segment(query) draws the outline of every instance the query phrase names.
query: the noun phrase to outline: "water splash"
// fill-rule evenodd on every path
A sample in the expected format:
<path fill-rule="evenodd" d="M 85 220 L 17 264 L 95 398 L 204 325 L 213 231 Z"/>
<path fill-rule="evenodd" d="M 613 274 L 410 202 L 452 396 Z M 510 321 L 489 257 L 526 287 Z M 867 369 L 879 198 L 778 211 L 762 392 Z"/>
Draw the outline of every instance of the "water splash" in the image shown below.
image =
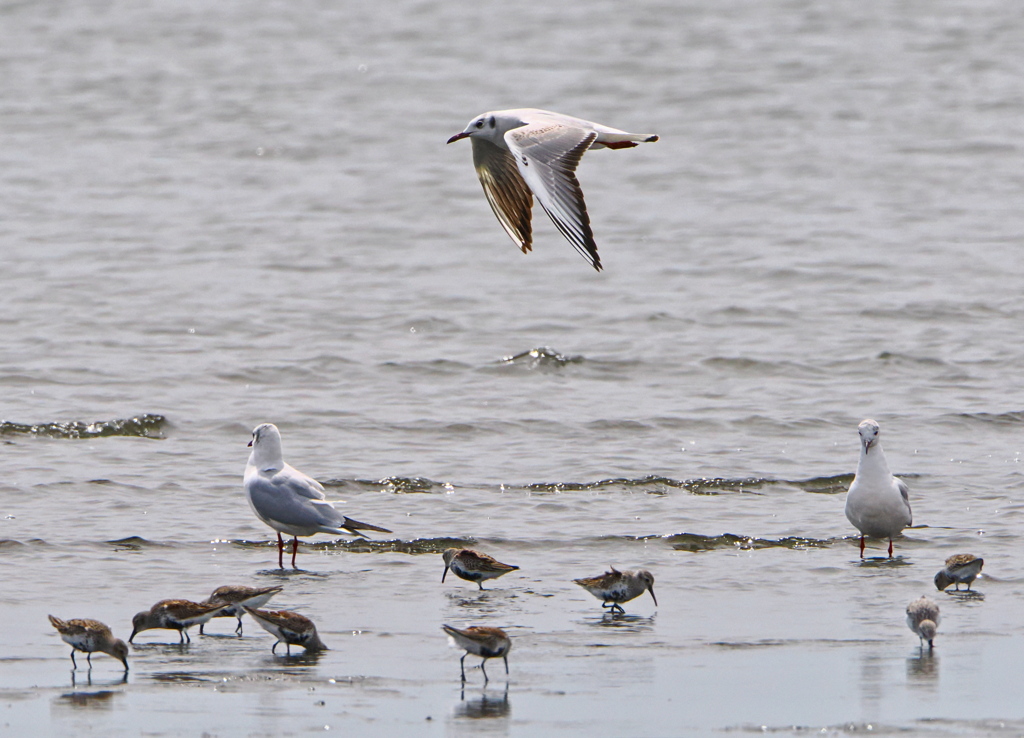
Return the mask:
<path fill-rule="evenodd" d="M 570 364 L 582 363 L 585 359 L 581 356 L 567 356 L 547 347 L 538 347 L 520 353 L 502 358 L 502 364 L 524 366 L 529 369 L 546 368 L 558 369 Z"/>

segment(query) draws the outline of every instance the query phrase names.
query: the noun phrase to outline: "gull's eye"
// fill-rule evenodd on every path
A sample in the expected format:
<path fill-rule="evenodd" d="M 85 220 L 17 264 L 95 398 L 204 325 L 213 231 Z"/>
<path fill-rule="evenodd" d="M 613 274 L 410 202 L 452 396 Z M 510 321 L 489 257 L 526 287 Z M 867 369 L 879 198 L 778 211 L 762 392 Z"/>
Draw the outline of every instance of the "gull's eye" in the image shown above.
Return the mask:
<path fill-rule="evenodd" d="M 479 129 L 483 127 L 484 123 L 483 119 L 480 119 L 476 121 L 475 128 Z"/>

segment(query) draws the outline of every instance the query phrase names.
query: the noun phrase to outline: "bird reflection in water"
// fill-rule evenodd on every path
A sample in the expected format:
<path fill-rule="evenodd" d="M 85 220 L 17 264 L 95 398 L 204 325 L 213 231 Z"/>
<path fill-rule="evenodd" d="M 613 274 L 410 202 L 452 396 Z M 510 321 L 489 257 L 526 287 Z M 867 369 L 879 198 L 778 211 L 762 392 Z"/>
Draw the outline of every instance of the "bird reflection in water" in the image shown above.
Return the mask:
<path fill-rule="evenodd" d="M 82 682 L 82 686 L 93 687 L 92 673 L 92 669 L 85 671 L 85 679 L 80 679 L 75 670 L 71 671 L 71 687 L 79 686 L 79 682 Z M 128 679 L 128 672 L 125 672 L 117 678 L 102 680 L 101 684 L 109 686 L 113 686 L 127 683 Z M 85 697 L 98 696 L 105 699 L 118 692 L 105 691 L 88 694 L 84 694 Z M 69 694 L 67 695 L 62 695 L 62 697 L 72 697 L 76 694 Z"/>
<path fill-rule="evenodd" d="M 906 659 L 906 672 L 910 686 L 918 686 L 933 687 L 937 685 L 939 674 L 939 658 L 933 650 L 925 649 Z"/>
<path fill-rule="evenodd" d="M 656 615 L 644 616 L 607 612 L 600 617 L 585 621 L 589 624 L 600 627 L 614 628 L 629 632 L 640 632 L 651 629 L 654 624 Z"/>
<path fill-rule="evenodd" d="M 511 708 L 508 696 L 508 683 L 500 696 L 483 692 L 480 697 L 466 701 L 465 688 L 460 691 L 460 701 L 455 710 L 455 717 L 476 719 L 485 718 L 501 718 L 509 716 Z"/>
<path fill-rule="evenodd" d="M 57 704 L 75 709 L 97 709 L 106 710 L 114 707 L 112 698 L 122 692 L 107 689 L 91 692 L 76 691 L 60 695 L 54 702 Z"/>

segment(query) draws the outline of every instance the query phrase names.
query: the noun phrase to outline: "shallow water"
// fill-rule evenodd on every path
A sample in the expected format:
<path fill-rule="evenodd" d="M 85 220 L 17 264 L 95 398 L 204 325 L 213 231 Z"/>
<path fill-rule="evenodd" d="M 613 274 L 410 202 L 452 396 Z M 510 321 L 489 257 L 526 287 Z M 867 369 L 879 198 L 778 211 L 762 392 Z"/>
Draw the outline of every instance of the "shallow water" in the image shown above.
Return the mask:
<path fill-rule="evenodd" d="M 112 1 L 61 6 L 27 3 L 0 6 L 0 328 L 1 551 L 6 585 L 0 593 L 0 726 L 13 734 L 285 735 L 339 729 L 368 735 L 679 734 L 794 732 L 1015 736 L 1024 730 L 1018 690 L 1023 656 L 1021 529 L 1024 323 L 1020 143 L 1024 118 L 1019 12 L 1004 3 L 725 3 L 621 4 L 261 3 L 128 4 Z M 488 211 L 466 146 L 443 143 L 481 111 L 530 104 L 662 136 L 657 145 L 587 154 L 579 171 L 606 271 L 595 274 L 538 213 L 533 254 L 519 254 Z M 77 674 L 45 616 L 96 617 L 127 638 L 132 614 L 167 596 L 200 599 L 225 583 L 284 585 L 272 604 L 311 616 L 330 650 L 315 657 L 272 657 L 272 639 L 248 619 L 242 639 L 221 619 L 183 648 L 169 630 L 138 636 L 127 681 L 106 655 Z M 316 537 L 299 550 L 301 571 L 278 571 L 270 532 L 251 515 L 240 488 L 250 432 L 259 421 L 281 426 L 287 460 L 325 483 L 349 516 L 395 530 L 367 543 Z M 862 562 L 842 505 L 858 454 L 856 424 L 876 417 L 891 467 L 910 484 L 915 521 L 889 562 L 878 542 Z M 504 626 L 513 639 L 508 680 L 498 661 L 460 687 L 458 657 L 439 630 L 442 622 Z M 602 618 L 599 603 L 570 581 L 614 566 L 652 570 L 659 606 L 647 595 L 627 605 L 626 618 Z M 441 584 L 441 549 L 466 543 L 522 567 L 481 591 L 455 578 Z M 936 593 L 930 581 L 946 556 L 962 550 L 986 558 L 976 595 Z M 935 652 L 923 653 L 902 620 L 906 603 L 928 591 L 943 607 Z"/>

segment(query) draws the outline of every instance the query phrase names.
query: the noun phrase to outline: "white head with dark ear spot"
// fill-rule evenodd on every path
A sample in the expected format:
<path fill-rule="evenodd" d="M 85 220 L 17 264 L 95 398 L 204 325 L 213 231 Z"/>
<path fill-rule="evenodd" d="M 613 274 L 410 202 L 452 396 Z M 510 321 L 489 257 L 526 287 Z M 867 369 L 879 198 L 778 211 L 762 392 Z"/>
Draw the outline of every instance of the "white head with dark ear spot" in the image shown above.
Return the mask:
<path fill-rule="evenodd" d="M 880 428 L 878 423 L 871 419 L 866 419 L 859 424 L 858 430 L 861 440 L 863 448 L 866 454 L 877 442 L 880 434 Z"/>
<path fill-rule="evenodd" d="M 496 141 L 502 138 L 505 132 L 516 125 L 522 125 L 522 121 L 513 121 L 506 116 L 500 116 L 490 112 L 481 115 L 471 120 L 464 130 L 448 139 L 447 144 L 469 137 L 485 138 Z"/>
<path fill-rule="evenodd" d="M 283 467 L 283 452 L 281 436 L 279 430 L 274 424 L 265 423 L 256 427 L 253 431 L 249 446 L 252 447 L 251 462 L 260 469 L 279 469 Z"/>

